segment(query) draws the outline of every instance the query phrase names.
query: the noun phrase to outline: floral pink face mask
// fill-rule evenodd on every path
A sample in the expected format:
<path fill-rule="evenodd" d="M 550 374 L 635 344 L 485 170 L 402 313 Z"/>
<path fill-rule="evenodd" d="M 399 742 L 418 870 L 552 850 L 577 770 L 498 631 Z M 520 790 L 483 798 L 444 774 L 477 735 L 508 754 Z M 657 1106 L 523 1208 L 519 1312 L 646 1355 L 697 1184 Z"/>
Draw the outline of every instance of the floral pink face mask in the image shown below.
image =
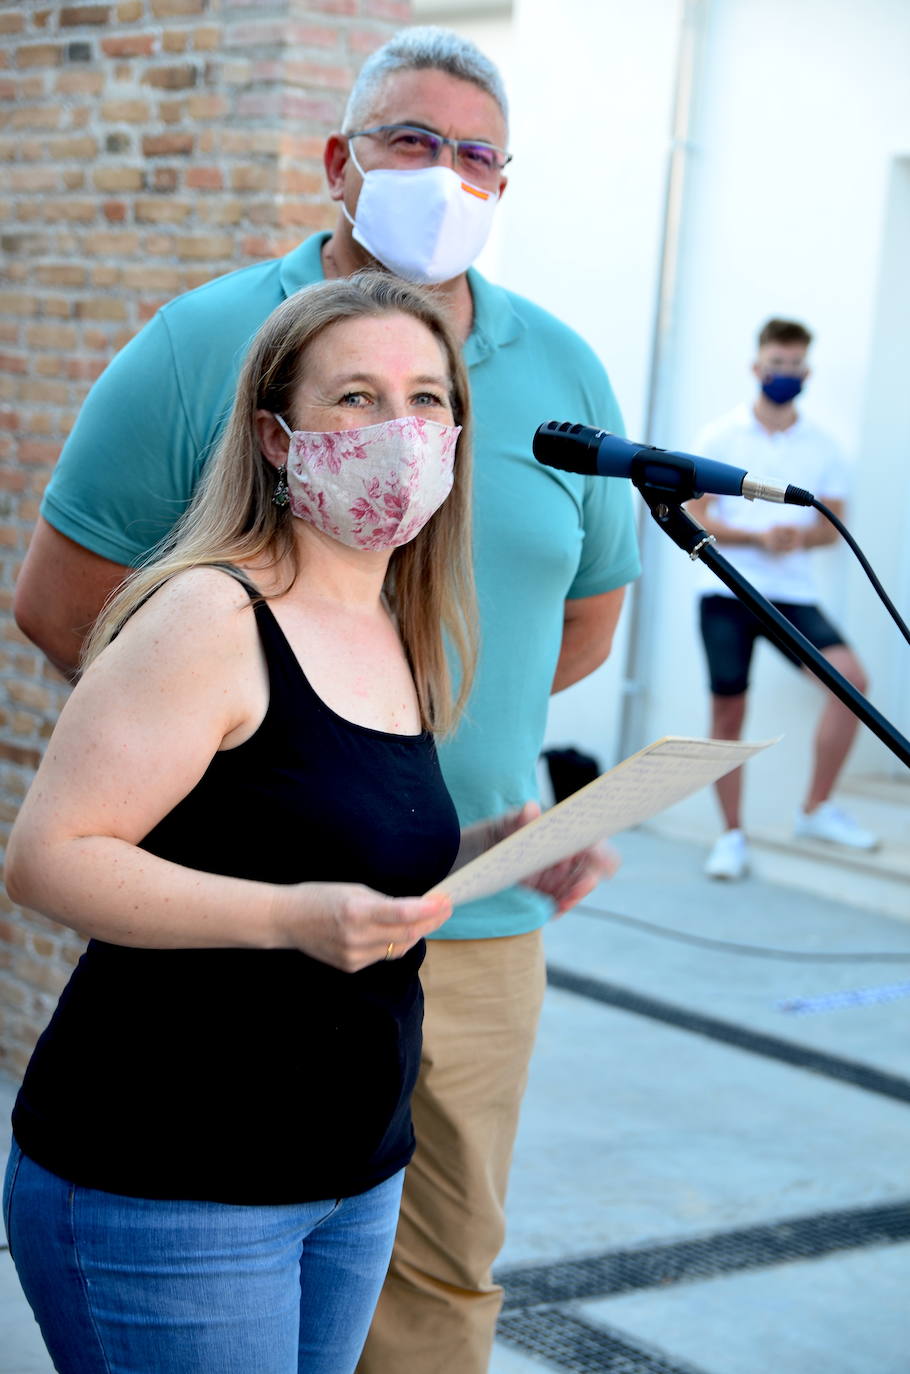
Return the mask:
<path fill-rule="evenodd" d="M 275 416 L 290 438 L 287 463 L 287 485 L 291 512 L 353 548 L 383 550 L 397 547 L 413 539 L 447 497 L 453 484 L 455 447 L 461 427 L 444 425 L 418 416 L 403 417 L 359 428 L 332 432 L 292 431 L 280 415 Z"/>

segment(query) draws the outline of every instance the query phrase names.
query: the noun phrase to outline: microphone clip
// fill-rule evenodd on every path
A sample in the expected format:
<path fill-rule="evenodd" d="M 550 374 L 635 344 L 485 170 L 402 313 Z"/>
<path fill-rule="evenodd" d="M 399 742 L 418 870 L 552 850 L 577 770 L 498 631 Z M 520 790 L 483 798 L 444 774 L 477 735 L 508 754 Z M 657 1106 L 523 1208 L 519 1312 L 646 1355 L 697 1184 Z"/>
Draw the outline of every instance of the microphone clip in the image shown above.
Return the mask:
<path fill-rule="evenodd" d="M 703 493 L 696 488 L 694 478 L 695 466 L 691 461 L 675 457 L 668 462 L 639 455 L 632 460 L 630 476 L 655 521 L 692 560 L 698 559 L 705 546 L 716 543 L 716 539 L 682 507 L 685 502 L 700 497 Z M 685 470 L 687 462 L 690 472 Z"/>
<path fill-rule="evenodd" d="M 644 448 L 631 459 L 629 477 L 654 512 L 646 492 L 663 493 L 665 500 L 679 504 L 699 497 L 705 494 L 696 487 L 696 472 L 694 460 L 678 455 L 670 455 L 657 448 Z"/>

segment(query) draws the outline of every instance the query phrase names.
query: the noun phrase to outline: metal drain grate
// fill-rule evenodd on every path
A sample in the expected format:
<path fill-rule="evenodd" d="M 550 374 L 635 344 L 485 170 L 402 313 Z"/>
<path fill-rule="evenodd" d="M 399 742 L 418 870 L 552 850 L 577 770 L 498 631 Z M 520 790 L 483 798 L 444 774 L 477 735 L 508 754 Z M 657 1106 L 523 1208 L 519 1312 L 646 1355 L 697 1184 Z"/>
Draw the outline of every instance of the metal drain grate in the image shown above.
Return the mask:
<path fill-rule="evenodd" d="M 537 1309 L 500 1319 L 496 1338 L 530 1355 L 545 1360 L 559 1369 L 577 1374 L 702 1374 L 691 1365 L 679 1363 L 658 1352 L 634 1345 L 618 1333 L 586 1322 L 573 1315 L 553 1309 Z"/>
<path fill-rule="evenodd" d="M 910 1102 L 910 1080 L 840 1057 L 811 1049 L 779 1037 L 751 1030 L 739 1025 L 699 1013 L 560 967 L 549 965 L 547 971 L 549 985 L 621 1010 L 646 1017 L 772 1059 L 850 1084 L 861 1089 L 901 1101 Z"/>
<path fill-rule="evenodd" d="M 671 1243 L 609 1252 L 602 1255 L 497 1271 L 496 1278 L 505 1288 L 504 1312 L 545 1304 L 594 1299 L 673 1283 L 699 1281 L 734 1272 L 813 1258 L 843 1250 L 910 1241 L 910 1201 L 889 1205 L 824 1213 Z"/>

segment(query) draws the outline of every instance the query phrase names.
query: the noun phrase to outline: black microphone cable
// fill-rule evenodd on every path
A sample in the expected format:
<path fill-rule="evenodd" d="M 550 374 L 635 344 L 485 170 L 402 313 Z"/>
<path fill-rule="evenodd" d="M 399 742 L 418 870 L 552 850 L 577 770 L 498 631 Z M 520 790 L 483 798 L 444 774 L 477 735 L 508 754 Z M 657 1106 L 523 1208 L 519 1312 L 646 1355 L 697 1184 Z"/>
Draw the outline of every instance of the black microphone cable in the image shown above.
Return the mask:
<path fill-rule="evenodd" d="M 848 545 L 860 564 L 881 601 L 907 642 L 910 643 L 910 630 L 900 615 L 860 547 L 845 525 L 834 512 L 813 496 L 809 504 L 817 510 L 831 523 Z"/>

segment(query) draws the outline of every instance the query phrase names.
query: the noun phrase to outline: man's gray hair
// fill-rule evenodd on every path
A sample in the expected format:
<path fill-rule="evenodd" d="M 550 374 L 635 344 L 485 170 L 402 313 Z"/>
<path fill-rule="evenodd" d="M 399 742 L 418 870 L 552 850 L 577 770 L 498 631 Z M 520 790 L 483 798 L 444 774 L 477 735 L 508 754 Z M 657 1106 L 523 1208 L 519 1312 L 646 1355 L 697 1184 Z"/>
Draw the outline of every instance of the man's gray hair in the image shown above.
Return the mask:
<path fill-rule="evenodd" d="M 471 41 L 449 30 L 435 26 L 416 26 L 403 30 L 367 58 L 353 86 L 343 117 L 342 130 L 347 133 L 361 126 L 369 116 L 377 91 L 392 73 L 409 70 L 434 69 L 473 84 L 491 96 L 498 106 L 508 127 L 508 102 L 502 78 L 495 64 Z"/>

